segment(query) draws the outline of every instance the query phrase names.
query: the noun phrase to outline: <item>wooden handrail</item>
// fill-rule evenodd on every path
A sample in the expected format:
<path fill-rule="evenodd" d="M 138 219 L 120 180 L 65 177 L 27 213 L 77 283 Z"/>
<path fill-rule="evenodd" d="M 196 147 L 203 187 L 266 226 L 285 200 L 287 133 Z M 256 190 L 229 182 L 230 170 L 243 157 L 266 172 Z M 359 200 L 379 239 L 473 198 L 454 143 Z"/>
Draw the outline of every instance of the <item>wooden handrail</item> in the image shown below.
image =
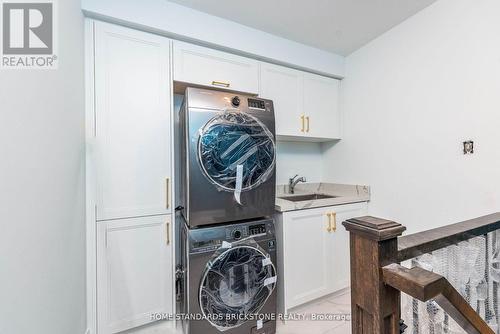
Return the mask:
<path fill-rule="evenodd" d="M 462 327 L 467 334 L 494 334 L 493 330 L 484 321 L 449 282 L 446 278 L 437 274 L 418 267 L 409 269 L 396 264 L 391 264 L 382 268 L 384 282 L 389 285 L 421 301 L 425 302 L 432 299 Z"/>
<path fill-rule="evenodd" d="M 493 332 L 480 317 L 464 300 L 445 278 L 419 268 L 408 269 L 401 267 L 398 263 L 438 249 L 500 229 L 500 212 L 490 215 L 443 227 L 402 237 L 399 236 L 407 229 L 402 225 L 393 221 L 369 216 L 346 220 L 343 224 L 350 233 L 351 295 L 352 333 L 357 334 L 369 333 L 374 334 L 400 334 L 400 297 L 402 291 L 422 300 L 433 298 L 468 333 L 492 334 Z"/>
<path fill-rule="evenodd" d="M 473 219 L 421 232 L 400 237 L 398 240 L 398 262 L 404 261 L 457 243 L 463 241 L 500 229 L 500 212 Z"/>

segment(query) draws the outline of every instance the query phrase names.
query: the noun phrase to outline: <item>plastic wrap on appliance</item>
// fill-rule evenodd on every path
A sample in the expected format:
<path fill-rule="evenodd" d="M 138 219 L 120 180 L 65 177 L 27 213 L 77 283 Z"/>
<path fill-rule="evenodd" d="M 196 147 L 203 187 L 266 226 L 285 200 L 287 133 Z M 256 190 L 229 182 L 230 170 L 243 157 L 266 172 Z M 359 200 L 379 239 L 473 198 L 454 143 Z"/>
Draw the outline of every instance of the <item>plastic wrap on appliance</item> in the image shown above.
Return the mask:
<path fill-rule="evenodd" d="M 276 146 L 273 135 L 262 122 L 252 115 L 236 110 L 229 110 L 219 113 L 209 121 L 205 125 L 199 132 L 198 147 L 198 161 L 204 174 L 210 182 L 222 191 L 234 192 L 237 186 L 237 178 L 238 166 L 242 165 L 241 186 L 241 192 L 247 191 L 256 187 L 268 180 L 274 171 Z"/>
<path fill-rule="evenodd" d="M 236 184 L 234 192 L 234 197 L 237 203 L 241 205 L 241 193 L 242 189 L 243 171 L 243 165 L 239 165 L 237 166 L 236 179 Z"/>
<path fill-rule="evenodd" d="M 276 280 L 276 270 L 273 264 L 264 265 L 267 254 L 252 238 L 241 242 L 235 242 L 230 249 L 221 247 L 214 254 L 208 263 L 201 281 L 199 292 L 199 300 L 202 312 L 209 322 L 220 331 L 225 331 L 239 326 L 248 320 L 245 316 L 257 314 L 262 308 L 274 289 L 276 284 L 271 282 Z"/>

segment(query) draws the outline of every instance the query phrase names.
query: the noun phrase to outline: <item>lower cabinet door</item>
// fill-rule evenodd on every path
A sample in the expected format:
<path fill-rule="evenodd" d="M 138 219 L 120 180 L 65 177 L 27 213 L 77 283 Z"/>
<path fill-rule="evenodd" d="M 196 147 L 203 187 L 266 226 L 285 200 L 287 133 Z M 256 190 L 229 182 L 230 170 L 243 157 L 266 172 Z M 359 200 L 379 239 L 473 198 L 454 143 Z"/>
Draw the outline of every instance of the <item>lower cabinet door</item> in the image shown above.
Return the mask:
<path fill-rule="evenodd" d="M 97 234 L 97 296 L 98 334 L 114 333 L 152 322 L 152 313 L 173 313 L 173 295 L 172 228 L 171 216 L 167 216 L 153 216 L 102 222 L 98 223 Z"/>
<path fill-rule="evenodd" d="M 326 211 L 322 208 L 284 213 L 283 221 L 284 237 L 284 255 L 286 259 L 284 282 L 286 286 L 285 290 L 286 298 L 286 309 L 288 309 L 320 297 L 329 293 L 330 289 L 331 273 L 331 260 L 329 252 L 330 235 L 327 230 L 327 222 Z"/>
<path fill-rule="evenodd" d="M 343 289 L 349 287 L 350 283 L 350 249 L 349 234 L 342 225 L 342 222 L 348 219 L 366 215 L 367 207 L 366 203 L 357 203 L 355 204 L 341 205 L 328 208 L 329 219 L 331 220 L 333 228 L 330 234 L 330 241 L 329 245 L 330 249 L 329 266 L 332 270 L 331 274 L 333 278 L 330 286 L 332 293 Z"/>

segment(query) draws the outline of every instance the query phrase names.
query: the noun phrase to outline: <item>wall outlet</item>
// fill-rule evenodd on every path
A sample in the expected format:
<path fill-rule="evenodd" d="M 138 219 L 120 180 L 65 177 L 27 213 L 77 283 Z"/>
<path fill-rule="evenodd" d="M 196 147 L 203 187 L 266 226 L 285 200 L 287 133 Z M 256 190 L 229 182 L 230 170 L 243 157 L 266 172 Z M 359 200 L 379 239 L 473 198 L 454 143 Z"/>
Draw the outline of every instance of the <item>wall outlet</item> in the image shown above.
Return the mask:
<path fill-rule="evenodd" d="M 465 155 L 468 154 L 473 154 L 474 152 L 474 142 L 471 140 L 467 141 L 464 141 L 463 144 L 463 152 Z"/>

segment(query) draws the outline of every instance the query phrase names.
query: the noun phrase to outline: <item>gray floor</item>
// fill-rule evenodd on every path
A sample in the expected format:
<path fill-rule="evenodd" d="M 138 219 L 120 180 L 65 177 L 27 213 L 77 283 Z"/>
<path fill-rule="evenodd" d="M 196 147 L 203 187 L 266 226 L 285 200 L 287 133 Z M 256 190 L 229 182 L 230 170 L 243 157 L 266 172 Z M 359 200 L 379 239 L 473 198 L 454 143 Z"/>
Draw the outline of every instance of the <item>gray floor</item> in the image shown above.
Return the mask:
<path fill-rule="evenodd" d="M 277 328 L 277 334 L 347 334 L 351 333 L 351 325 L 350 321 L 337 319 L 337 320 L 288 320 L 285 324 L 283 321 L 278 321 Z M 327 315 L 350 315 L 350 296 L 348 292 L 342 295 L 329 297 L 318 300 L 297 308 L 291 313 L 304 315 L 308 319 L 314 314 Z M 182 334 L 181 330 L 175 330 L 168 327 L 168 324 L 158 324 L 151 326 L 147 326 L 140 329 L 136 329 L 132 331 L 122 332 L 129 334 Z"/>
<path fill-rule="evenodd" d="M 326 320 L 320 321 L 304 320 L 302 321 L 288 321 L 284 323 L 280 321 L 277 326 L 277 334 L 347 334 L 351 333 L 351 325 L 350 321 L 342 320 Z M 350 315 L 350 294 L 348 293 L 341 295 L 322 299 L 298 308 L 294 309 L 292 313 L 303 314 L 308 314 L 343 315 Z"/>

